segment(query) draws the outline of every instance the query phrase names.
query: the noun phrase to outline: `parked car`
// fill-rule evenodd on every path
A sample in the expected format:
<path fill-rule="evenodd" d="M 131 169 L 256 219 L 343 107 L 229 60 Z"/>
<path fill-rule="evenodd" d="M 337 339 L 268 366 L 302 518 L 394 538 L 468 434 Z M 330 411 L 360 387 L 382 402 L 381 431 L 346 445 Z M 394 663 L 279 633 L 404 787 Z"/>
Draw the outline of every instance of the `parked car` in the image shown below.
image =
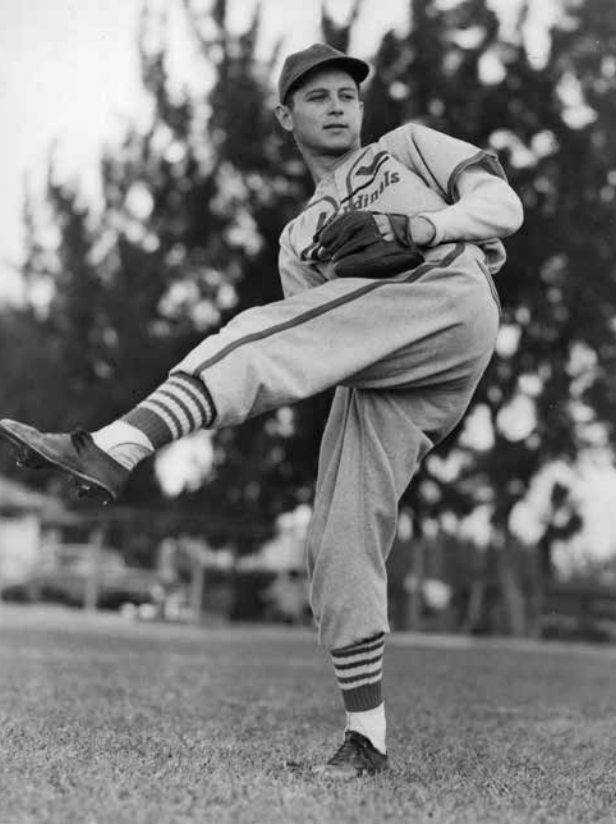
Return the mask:
<path fill-rule="evenodd" d="M 35 601 L 42 600 L 82 606 L 89 597 L 98 608 L 117 609 L 127 602 L 137 605 L 158 602 L 162 595 L 162 586 L 155 572 L 128 566 L 120 552 L 115 549 L 84 544 L 65 544 L 47 548 L 43 559 L 32 568 L 26 580 L 6 587 L 1 593 L 3 600 L 22 601 Z"/>

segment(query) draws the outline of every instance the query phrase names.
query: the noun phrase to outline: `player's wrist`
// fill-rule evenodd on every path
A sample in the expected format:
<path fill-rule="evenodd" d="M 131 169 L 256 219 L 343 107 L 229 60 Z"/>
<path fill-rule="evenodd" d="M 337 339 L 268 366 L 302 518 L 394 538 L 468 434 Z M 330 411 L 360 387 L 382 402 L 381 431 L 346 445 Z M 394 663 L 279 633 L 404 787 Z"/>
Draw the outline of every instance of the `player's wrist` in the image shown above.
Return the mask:
<path fill-rule="evenodd" d="M 410 232 L 414 242 L 419 246 L 428 246 L 436 238 L 436 227 L 429 218 L 423 215 L 418 215 L 409 219 Z"/>

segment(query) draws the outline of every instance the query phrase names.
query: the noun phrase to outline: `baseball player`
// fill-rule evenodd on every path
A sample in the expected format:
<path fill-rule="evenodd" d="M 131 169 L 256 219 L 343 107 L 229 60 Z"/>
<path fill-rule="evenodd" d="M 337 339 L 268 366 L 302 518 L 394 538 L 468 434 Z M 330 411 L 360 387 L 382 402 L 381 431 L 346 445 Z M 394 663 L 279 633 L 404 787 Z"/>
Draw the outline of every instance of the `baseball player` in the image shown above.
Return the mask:
<path fill-rule="evenodd" d="M 303 211 L 281 231 L 279 267 L 285 299 L 241 313 L 216 334 L 208 337 L 171 370 L 167 381 L 122 418 L 93 433 L 50 434 L 11 420 L 0 421 L 0 433 L 18 451 L 20 463 L 35 466 L 50 464 L 74 476 L 85 493 L 108 500 L 118 497 L 133 467 L 160 447 L 197 429 L 233 425 L 280 405 L 288 405 L 331 387 L 337 388 L 321 446 L 313 516 L 306 543 L 312 605 L 321 644 L 330 654 L 346 712 L 345 740 L 319 772 L 340 779 L 381 772 L 388 765 L 385 712 L 381 690 L 384 641 L 388 631 L 386 561 L 396 533 L 399 500 L 422 459 L 460 420 L 493 353 L 499 322 L 499 302 L 492 278 L 506 259 L 501 239 L 519 229 L 523 209 L 493 153 L 412 122 L 363 147 L 360 142 L 362 107 L 359 91 L 370 70 L 368 64 L 320 43 L 286 57 L 279 80 L 279 101 L 275 113 L 282 128 L 292 134 L 315 183 L 315 192 Z"/>

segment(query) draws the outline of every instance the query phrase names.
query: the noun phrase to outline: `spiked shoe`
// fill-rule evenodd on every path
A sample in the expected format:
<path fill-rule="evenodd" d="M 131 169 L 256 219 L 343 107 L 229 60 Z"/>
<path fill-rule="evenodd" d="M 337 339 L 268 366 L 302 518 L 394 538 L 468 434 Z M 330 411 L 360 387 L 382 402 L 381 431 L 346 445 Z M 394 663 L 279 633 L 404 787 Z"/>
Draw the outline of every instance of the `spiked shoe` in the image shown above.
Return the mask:
<path fill-rule="evenodd" d="M 346 780 L 368 775 L 375 775 L 387 769 L 389 764 L 387 755 L 380 752 L 373 746 L 369 739 L 357 732 L 349 730 L 345 733 L 344 741 L 327 763 L 315 769 L 315 773 L 324 778 Z"/>
<path fill-rule="evenodd" d="M 90 434 L 81 428 L 69 434 L 43 433 L 28 425 L 8 419 L 2 419 L 0 423 L 0 437 L 10 444 L 16 456 L 18 465 L 33 468 L 55 467 L 71 475 L 76 480 L 78 495 L 93 498 L 105 504 L 116 499 L 127 481 L 130 472 L 95 444 Z"/>

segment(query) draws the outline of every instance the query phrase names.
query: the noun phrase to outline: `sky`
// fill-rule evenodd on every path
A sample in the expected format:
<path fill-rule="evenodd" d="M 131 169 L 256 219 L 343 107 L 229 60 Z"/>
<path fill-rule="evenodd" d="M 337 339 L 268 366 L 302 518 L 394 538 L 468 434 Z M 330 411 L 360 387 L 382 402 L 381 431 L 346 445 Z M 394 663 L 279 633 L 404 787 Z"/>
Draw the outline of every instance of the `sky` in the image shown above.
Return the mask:
<path fill-rule="evenodd" d="M 0 123 L 5 125 L 0 138 L 0 299 L 21 296 L 20 280 L 15 270 L 22 256 L 23 242 L 21 211 L 26 180 L 34 193 L 40 190 L 43 173 L 52 148 L 61 171 L 78 176 L 86 193 L 96 195 L 97 161 L 102 144 L 120 136 L 124 122 L 147 118 L 147 101 L 140 87 L 136 40 L 142 0 L 34 0 L 23 2 L 0 1 Z M 322 0 L 264 0 L 261 48 L 264 54 L 282 37 L 285 53 L 300 49 L 319 39 Z M 360 57 L 371 57 L 385 31 L 392 28 L 407 31 L 409 0 L 364 0 L 350 47 Z M 554 0 L 534 0 L 534 39 L 538 54 L 544 49 L 541 20 L 549 20 Z M 229 23 L 232 28 L 241 29 L 255 7 L 255 0 L 229 0 Z M 511 20 L 519 0 L 489 0 L 500 11 L 505 25 Z M 338 19 L 345 19 L 352 0 L 328 0 L 328 10 Z M 181 5 L 181 0 L 150 0 L 150 5 L 171 10 Z M 190 67 L 178 67 L 187 75 Z"/>
<path fill-rule="evenodd" d="M 0 0 L 0 123 L 10 126 L 0 132 L 0 271 L 0 297 L 20 296 L 20 282 L 12 266 L 20 262 L 23 246 L 21 212 L 25 180 L 36 191 L 53 145 L 62 170 L 76 174 L 88 192 L 96 189 L 96 164 L 102 143 L 118 137 L 125 121 L 147 117 L 147 104 L 139 83 L 136 37 L 142 0 L 29 0 L 25 3 Z M 321 0 L 264 0 L 261 50 L 266 51 L 282 36 L 287 51 L 295 51 L 318 39 Z M 357 31 L 357 52 L 370 55 L 385 29 L 405 25 L 408 0 L 387 0 L 387 16 L 382 15 L 382 0 L 364 0 L 364 10 Z M 229 20 L 231 27 L 241 27 L 255 5 L 254 0 L 230 0 Z M 349 6 L 348 0 L 330 0 L 331 13 L 344 16 Z M 177 6 L 176 0 L 155 0 L 156 5 Z"/>
<path fill-rule="evenodd" d="M 0 133 L 0 239 L 0 295 L 19 295 L 19 282 L 9 265 L 19 262 L 22 253 L 21 206 L 26 176 L 33 185 L 39 181 L 52 145 L 56 141 L 70 162 L 67 166 L 73 173 L 93 177 L 101 142 L 117 131 L 122 117 L 130 116 L 139 99 L 137 56 L 134 46 L 139 4 L 134 0 L 114 0 L 107 2 L 92 0 L 32 0 L 22 3 L 0 0 L 0 122 L 6 126 Z"/>
<path fill-rule="evenodd" d="M 0 122 L 6 126 L 0 135 L 0 299 L 20 298 L 21 282 L 16 270 L 23 251 L 21 208 L 26 180 L 35 192 L 40 186 L 51 149 L 64 174 L 77 176 L 85 191 L 95 196 L 98 181 L 97 162 L 102 145 L 121 136 L 125 122 L 147 118 L 148 103 L 140 87 L 136 43 L 141 0 L 30 0 L 26 3 L 0 0 Z M 263 16 L 261 47 L 264 54 L 282 37 L 284 52 L 293 52 L 319 39 L 321 0 L 262 0 Z M 616 495 L 616 470 L 601 456 L 589 459 L 579 471 L 578 487 L 588 518 L 589 543 L 604 555 L 612 549 L 612 510 Z M 409 0 L 365 0 L 350 49 L 360 57 L 371 57 L 386 29 L 407 30 Z M 542 25 L 554 15 L 554 0 L 531 0 L 534 22 L 530 32 L 534 59 L 541 60 L 546 51 Z M 254 8 L 256 0 L 229 0 L 229 21 L 232 28 L 241 28 Z M 516 0 L 490 0 L 500 12 L 505 26 L 515 13 Z M 344 18 L 351 0 L 329 0 L 328 7 L 333 16 Z M 180 0 L 149 0 L 159 7 L 175 8 Z M 527 513 L 523 520 L 532 536 L 533 518 Z M 175 465 L 167 460 L 166 471 L 171 476 Z M 189 72 L 189 66 L 179 67 L 180 71 Z"/>

